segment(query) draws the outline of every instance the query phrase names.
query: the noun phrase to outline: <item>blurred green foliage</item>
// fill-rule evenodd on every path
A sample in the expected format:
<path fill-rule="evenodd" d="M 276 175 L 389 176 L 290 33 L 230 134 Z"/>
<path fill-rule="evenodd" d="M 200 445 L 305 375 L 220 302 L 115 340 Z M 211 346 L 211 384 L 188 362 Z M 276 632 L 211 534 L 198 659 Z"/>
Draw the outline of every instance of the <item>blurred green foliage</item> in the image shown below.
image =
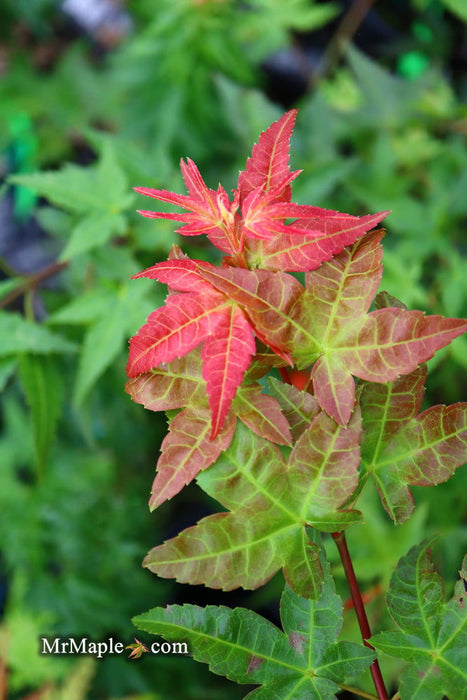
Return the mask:
<path fill-rule="evenodd" d="M 2 391 L 0 458 L 0 591 L 6 602 L 0 629 L 0 658 L 9 668 L 8 697 L 19 698 L 39 688 L 49 700 L 117 697 L 185 700 L 239 698 L 245 693 L 183 657 L 144 658 L 136 662 L 110 657 L 95 664 L 86 661 L 38 656 L 38 635 L 57 634 L 132 640 L 131 616 L 156 605 L 193 600 L 194 593 L 175 583 L 156 579 L 139 565 L 152 544 L 192 523 L 210 506 L 194 490 L 149 516 L 146 505 L 158 446 L 167 428 L 159 418 L 133 405 L 124 393 L 126 341 L 163 300 L 164 289 L 148 281 L 129 282 L 129 276 L 164 257 L 177 237 L 170 222 L 144 220 L 134 212 L 140 204 L 130 188 L 139 184 L 184 192 L 178 169 L 180 156 L 196 160 L 209 186 L 231 187 L 259 133 L 283 110 L 266 97 L 260 63 L 275 50 L 289 47 L 295 32 L 317 32 L 338 13 L 339 3 L 269 0 L 178 0 L 167 4 L 151 0 L 128 4 L 134 28 L 111 50 L 96 49 L 96 39 L 67 32 L 56 1 L 1 3 L 0 147 L 2 170 L 10 187 L 3 189 L 2 227 L 10 227 L 16 247 L 33 219 L 49 237 L 41 244 L 49 257 L 39 267 L 25 246 L 22 266 L 12 263 L 6 248 L 0 262 L 0 387 Z M 467 170 L 465 86 L 448 73 L 449 39 L 454 29 L 466 35 L 464 4 L 456 0 L 412 0 L 415 31 L 395 54 L 377 62 L 354 48 L 296 102 L 300 112 L 292 145 L 292 165 L 305 171 L 294 187 L 295 200 L 359 215 L 391 208 L 386 224 L 384 288 L 411 307 L 450 316 L 467 316 Z M 444 574 L 454 580 L 465 535 L 465 477 L 460 476 L 435 489 L 417 489 L 416 499 L 423 505 L 407 526 L 395 531 L 378 505 L 367 503 L 368 538 L 356 528 L 348 538 L 364 585 L 385 584 L 399 555 L 434 529 L 445 534 Z M 462 399 L 467 367 L 467 341 L 461 337 L 432 360 L 427 395 L 429 403 L 447 403 Z M 249 605 L 275 618 L 280 580 L 249 597 Z M 186 239 L 180 244 L 197 257 L 206 257 L 202 239 Z M 194 602 L 224 602 L 223 595 L 207 591 Z M 430 28 L 436 16 L 444 53 Z M 372 613 L 376 623 L 384 613 L 381 597 Z"/>

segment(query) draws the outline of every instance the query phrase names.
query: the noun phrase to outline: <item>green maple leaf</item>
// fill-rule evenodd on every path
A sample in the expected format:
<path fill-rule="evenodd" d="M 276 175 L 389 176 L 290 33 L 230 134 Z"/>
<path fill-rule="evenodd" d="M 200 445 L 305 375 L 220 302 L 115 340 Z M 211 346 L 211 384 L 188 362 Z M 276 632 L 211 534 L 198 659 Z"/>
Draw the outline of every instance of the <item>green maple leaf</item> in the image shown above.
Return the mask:
<path fill-rule="evenodd" d="M 237 587 L 256 588 L 268 580 L 282 567 L 287 581 L 296 593 L 314 598 L 318 595 L 322 582 L 322 574 L 316 545 L 309 541 L 308 526 L 327 531 L 340 530 L 360 520 L 359 511 L 340 510 L 358 484 L 359 442 L 361 431 L 359 410 L 346 427 L 339 425 L 324 412 L 319 410 L 295 444 L 287 462 L 279 448 L 238 424 L 233 441 L 211 468 L 199 474 L 197 480 L 203 489 L 230 511 L 208 516 L 176 537 L 153 549 L 146 557 L 144 565 L 162 577 L 229 590 Z"/>
<path fill-rule="evenodd" d="M 449 479 L 457 468 L 467 462 L 467 403 L 458 403 L 447 406 L 441 405 L 433 406 L 418 414 L 424 395 L 424 385 L 427 373 L 426 367 L 422 366 L 410 374 L 388 384 L 364 383 L 360 401 L 365 429 L 362 442 L 362 465 L 374 481 L 386 511 L 397 524 L 407 521 L 413 511 L 414 505 L 409 485 L 428 486 L 439 484 Z"/>
<path fill-rule="evenodd" d="M 400 691 L 401 700 L 440 700 L 444 697 L 454 700 L 464 700 L 467 696 L 467 608 L 465 604 L 465 590 L 467 557 L 464 561 L 460 580 L 456 586 L 453 598 L 445 603 L 441 578 L 434 568 L 431 560 L 429 547 L 430 540 L 411 548 L 407 556 L 403 557 L 392 577 L 387 599 L 388 607 L 398 629 L 377 634 L 370 639 L 376 649 L 410 662 L 410 666 L 402 673 Z"/>
<path fill-rule="evenodd" d="M 316 602 L 301 598 L 286 585 L 283 593 L 280 607 L 282 630 L 253 611 L 241 608 L 232 609 L 222 606 L 208 606 L 204 608 L 191 605 L 173 605 L 166 608 L 155 608 L 133 619 L 138 628 L 163 637 L 168 640 L 186 640 L 190 645 L 194 659 L 208 664 L 213 672 L 241 684 L 257 684 L 261 686 L 247 695 L 250 700 L 333 700 L 339 690 L 339 684 L 358 675 L 370 665 L 376 655 L 369 649 L 351 642 L 337 641 L 342 624 L 342 602 L 335 592 L 334 584 L 327 562 L 321 561 L 325 573 L 323 589 Z"/>

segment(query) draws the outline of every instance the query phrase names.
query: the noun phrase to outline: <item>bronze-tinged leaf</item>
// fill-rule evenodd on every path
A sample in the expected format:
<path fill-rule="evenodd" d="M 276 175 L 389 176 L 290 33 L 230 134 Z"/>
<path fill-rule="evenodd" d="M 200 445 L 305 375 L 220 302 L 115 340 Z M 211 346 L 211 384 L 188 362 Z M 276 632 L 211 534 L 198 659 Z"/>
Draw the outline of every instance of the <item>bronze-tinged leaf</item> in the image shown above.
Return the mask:
<path fill-rule="evenodd" d="M 320 410 L 316 397 L 305 391 L 298 390 L 295 386 L 281 382 L 273 378 L 269 378 L 272 395 L 276 398 L 282 409 L 283 414 L 289 423 L 293 441 L 296 442 Z"/>
<path fill-rule="evenodd" d="M 280 406 L 276 399 L 271 396 L 262 393 L 260 384 L 241 386 L 234 401 L 233 408 L 238 416 L 243 422 L 248 427 L 258 435 L 274 443 L 279 444 L 287 445 L 291 443 L 292 438 L 288 422 L 286 418 L 283 414 Z"/>
<path fill-rule="evenodd" d="M 287 352 L 291 342 L 291 335 L 295 330 L 290 320 L 290 310 L 304 290 L 302 286 L 293 276 L 280 272 L 271 272 L 263 270 L 248 270 L 237 268 L 217 268 L 205 263 L 199 263 L 199 269 L 204 278 L 218 290 L 242 306 L 250 319 L 259 338 L 275 351 L 281 350 Z"/>
<path fill-rule="evenodd" d="M 175 416 L 171 422 L 168 433 L 162 442 L 161 453 L 157 466 L 157 474 L 153 483 L 149 505 L 152 510 L 175 495 L 196 477 L 200 471 L 210 466 L 229 445 L 232 439 L 235 427 L 235 421 L 232 416 L 227 419 L 223 428 L 214 439 L 210 439 L 211 427 L 210 415 L 208 409 L 199 406 L 186 408 Z"/>
<path fill-rule="evenodd" d="M 148 317 L 147 321 L 130 340 L 130 352 L 127 368 L 127 372 L 130 377 L 146 372 L 161 364 L 170 362 L 175 359 L 185 355 L 211 335 L 215 333 L 217 323 L 221 320 L 226 308 L 226 300 L 224 296 L 216 292 L 208 294 L 187 294 L 173 295 L 169 297 L 165 306 L 155 311 Z"/>
<path fill-rule="evenodd" d="M 144 564 L 159 576 L 176 578 L 179 582 L 202 583 L 211 587 L 229 590 L 237 587 L 254 588 L 263 584 L 282 567 L 292 588 L 304 594 L 317 596 L 321 583 L 321 573 L 306 531 L 308 525 L 327 531 L 341 530 L 361 520 L 358 511 L 339 510 L 356 487 L 359 458 L 360 421 L 358 410 L 347 428 L 340 426 L 321 410 L 293 448 L 288 465 L 278 448 L 238 423 L 233 441 L 211 467 L 198 475 L 198 484 L 210 495 L 231 511 L 204 518 L 198 524 L 151 551 Z"/>
<path fill-rule="evenodd" d="M 355 490 L 358 483 L 358 468 L 360 459 L 361 415 L 357 407 L 347 427 L 338 424 L 323 411 L 318 413 L 296 443 L 289 458 L 289 475 L 294 491 L 298 490 L 301 496 L 301 514 L 306 520 L 337 511 Z"/>
<path fill-rule="evenodd" d="M 295 333 L 292 354 L 300 369 L 313 364 L 312 375 L 315 394 L 320 404 L 334 419 L 343 424 L 347 423 L 353 408 L 355 391 L 352 375 L 376 383 L 383 383 L 396 380 L 399 376 L 408 374 L 432 357 L 434 353 L 467 330 L 467 320 L 429 316 L 420 311 L 408 311 L 398 306 L 378 309 L 367 314 L 381 276 L 381 248 L 379 241 L 383 232 L 376 231 L 369 234 L 306 277 L 307 289 L 298 299 L 291 311 L 292 319 L 296 326 L 307 329 L 307 333 Z"/>
<path fill-rule="evenodd" d="M 191 404 L 207 405 L 206 384 L 201 374 L 202 369 L 200 353 L 196 348 L 184 357 L 176 359 L 167 364 L 163 364 L 147 373 L 140 374 L 126 383 L 125 389 L 134 402 L 141 404 L 150 411 L 163 411 L 186 407 Z"/>

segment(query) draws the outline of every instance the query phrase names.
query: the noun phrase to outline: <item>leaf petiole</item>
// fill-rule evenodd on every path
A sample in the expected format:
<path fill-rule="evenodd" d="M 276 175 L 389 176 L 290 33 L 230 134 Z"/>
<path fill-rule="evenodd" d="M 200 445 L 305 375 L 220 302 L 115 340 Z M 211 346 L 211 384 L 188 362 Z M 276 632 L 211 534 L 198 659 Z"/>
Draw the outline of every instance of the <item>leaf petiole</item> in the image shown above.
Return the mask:
<path fill-rule="evenodd" d="M 367 647 L 374 650 L 374 648 L 367 640 L 372 636 L 366 612 L 347 545 L 344 531 L 332 533 L 332 536 L 337 546 L 344 569 L 357 617 L 362 636 L 363 644 Z M 386 690 L 378 660 L 376 658 L 370 667 L 370 670 L 379 700 L 390 700 Z"/>

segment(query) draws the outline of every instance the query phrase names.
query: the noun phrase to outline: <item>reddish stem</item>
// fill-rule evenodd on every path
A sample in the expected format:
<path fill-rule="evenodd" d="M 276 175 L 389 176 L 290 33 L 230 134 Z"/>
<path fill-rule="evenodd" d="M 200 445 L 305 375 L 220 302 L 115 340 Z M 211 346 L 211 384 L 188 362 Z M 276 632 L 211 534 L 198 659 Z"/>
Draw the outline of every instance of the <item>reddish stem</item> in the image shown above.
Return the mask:
<path fill-rule="evenodd" d="M 283 381 L 288 384 L 292 384 L 288 371 L 286 367 L 279 367 L 278 369 L 280 374 Z"/>
<path fill-rule="evenodd" d="M 344 532 L 331 533 L 333 538 L 336 543 L 344 569 L 352 598 L 362 636 L 363 644 L 374 651 L 374 647 L 367 641 L 371 636 L 371 631 L 356 577 L 347 544 Z M 370 670 L 379 700 L 389 700 L 380 668 L 378 660 L 376 658 L 370 667 Z"/>
<path fill-rule="evenodd" d="M 366 591 L 362 593 L 362 599 L 364 606 L 370 602 L 383 593 L 383 588 L 381 584 L 377 582 L 373 587 Z M 352 599 L 350 598 L 344 602 L 344 610 L 349 610 L 355 607 Z"/>

